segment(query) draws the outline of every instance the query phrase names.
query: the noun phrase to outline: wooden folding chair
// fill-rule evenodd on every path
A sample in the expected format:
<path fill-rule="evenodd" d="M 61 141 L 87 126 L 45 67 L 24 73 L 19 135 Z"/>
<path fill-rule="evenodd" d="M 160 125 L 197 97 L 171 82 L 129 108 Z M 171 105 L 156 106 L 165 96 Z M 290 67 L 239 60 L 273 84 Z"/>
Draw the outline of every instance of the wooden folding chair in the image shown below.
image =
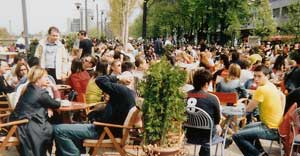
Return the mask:
<path fill-rule="evenodd" d="M 126 155 L 125 146 L 129 139 L 129 133 L 131 129 L 135 128 L 134 125 L 135 124 L 138 117 L 139 111 L 136 106 L 130 109 L 130 110 L 123 125 L 119 125 L 107 123 L 96 122 L 92 123 L 97 126 L 101 126 L 104 127 L 102 132 L 98 140 L 94 139 L 85 139 L 83 145 L 85 147 L 90 147 L 92 150 L 92 155 L 94 156 L 97 154 L 98 148 L 102 147 L 103 148 L 114 148 L 119 152 L 121 156 L 125 156 Z M 111 128 L 119 128 L 123 129 L 123 133 L 122 138 L 115 138 L 110 129 Z M 104 139 L 106 135 L 110 138 L 108 139 Z"/>
<path fill-rule="evenodd" d="M 6 149 L 6 147 L 16 146 L 16 148 L 19 144 L 18 136 L 16 131 L 18 126 L 22 124 L 28 123 L 29 121 L 28 119 L 24 119 L 22 120 L 21 120 L 10 122 L 0 124 L 0 128 L 7 128 L 8 130 L 8 134 L 5 136 L 1 136 L 0 139 L 0 151 L 2 151 Z M 0 118 L 6 117 L 10 114 L 8 113 L 6 114 L 0 114 Z"/>
<path fill-rule="evenodd" d="M 11 103 L 10 103 L 7 95 L 6 94 L 2 94 L 1 93 L 0 98 L 2 101 L 0 101 L 0 114 L 4 114 L 8 112 L 10 112 L 14 109 L 11 107 Z"/>

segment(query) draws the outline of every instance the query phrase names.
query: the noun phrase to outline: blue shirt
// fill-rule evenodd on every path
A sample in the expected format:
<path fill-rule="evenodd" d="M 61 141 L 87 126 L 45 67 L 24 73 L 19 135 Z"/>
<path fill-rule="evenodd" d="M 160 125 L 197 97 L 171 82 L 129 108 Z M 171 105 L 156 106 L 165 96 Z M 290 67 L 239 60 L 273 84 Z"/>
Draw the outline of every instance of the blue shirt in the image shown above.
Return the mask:
<path fill-rule="evenodd" d="M 58 50 L 58 46 L 57 43 L 51 43 L 47 42 L 45 48 L 45 68 L 55 68 L 56 60 L 56 54 Z"/>

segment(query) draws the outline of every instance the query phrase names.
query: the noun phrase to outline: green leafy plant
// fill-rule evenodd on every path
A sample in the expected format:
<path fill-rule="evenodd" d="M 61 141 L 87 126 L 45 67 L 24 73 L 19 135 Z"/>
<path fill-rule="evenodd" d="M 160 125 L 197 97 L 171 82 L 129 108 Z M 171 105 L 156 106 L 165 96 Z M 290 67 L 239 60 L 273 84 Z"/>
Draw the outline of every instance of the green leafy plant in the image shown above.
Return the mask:
<path fill-rule="evenodd" d="M 74 42 L 76 41 L 77 37 L 77 33 L 71 33 L 67 35 L 65 39 L 66 48 L 69 53 L 71 53 L 73 48 Z"/>
<path fill-rule="evenodd" d="M 29 46 L 29 50 L 27 55 L 27 59 L 30 60 L 34 57 L 35 51 L 39 43 L 38 39 L 33 39 L 30 44 Z"/>
<path fill-rule="evenodd" d="M 184 102 L 185 94 L 179 89 L 184 85 L 186 78 L 186 72 L 170 64 L 166 57 L 163 57 L 161 61 L 152 65 L 146 75 L 145 81 L 141 82 L 139 86 L 139 90 L 144 98 L 144 103 L 142 108 L 144 120 L 144 132 L 143 136 L 145 145 L 153 144 L 157 144 L 161 146 L 168 146 L 167 137 L 168 133 L 179 131 L 176 124 L 181 123 L 185 120 L 185 100 Z"/>

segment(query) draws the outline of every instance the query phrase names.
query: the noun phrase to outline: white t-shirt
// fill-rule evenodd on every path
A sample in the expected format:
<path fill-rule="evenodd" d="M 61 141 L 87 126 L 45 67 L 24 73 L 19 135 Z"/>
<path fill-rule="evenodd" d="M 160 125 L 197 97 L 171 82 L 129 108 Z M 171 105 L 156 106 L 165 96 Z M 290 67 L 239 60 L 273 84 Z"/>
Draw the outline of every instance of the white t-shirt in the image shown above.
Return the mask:
<path fill-rule="evenodd" d="M 240 81 L 241 85 L 244 85 L 245 82 L 250 79 L 253 79 L 254 76 L 252 71 L 243 69 L 241 70 Z"/>

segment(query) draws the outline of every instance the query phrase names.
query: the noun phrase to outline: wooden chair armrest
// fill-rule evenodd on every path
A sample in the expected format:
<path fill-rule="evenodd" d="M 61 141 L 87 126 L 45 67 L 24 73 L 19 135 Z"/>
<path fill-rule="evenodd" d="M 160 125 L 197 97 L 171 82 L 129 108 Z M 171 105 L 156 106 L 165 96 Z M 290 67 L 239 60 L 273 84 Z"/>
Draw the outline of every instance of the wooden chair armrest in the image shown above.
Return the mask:
<path fill-rule="evenodd" d="M 125 128 L 130 129 L 133 127 L 129 127 L 121 125 L 107 123 L 97 122 L 96 121 L 92 123 L 97 126 L 99 126 L 111 127 L 116 128 Z"/>
<path fill-rule="evenodd" d="M 0 114 L 0 118 L 7 117 L 11 114 L 8 112 L 4 113 L 6 114 Z"/>
<path fill-rule="evenodd" d="M 30 121 L 27 119 L 22 119 L 24 120 L 19 120 L 15 121 L 2 124 L 0 124 L 0 127 L 4 127 L 16 125 L 28 123 Z"/>
<path fill-rule="evenodd" d="M 9 105 L 9 102 L 7 101 L 0 101 L 0 104 L 3 105 Z M 0 96 L 0 98 L 1 98 L 1 97 Z"/>
<path fill-rule="evenodd" d="M 0 98 L 5 97 L 7 97 L 7 95 L 4 95 L 2 94 L 1 93 Z"/>

